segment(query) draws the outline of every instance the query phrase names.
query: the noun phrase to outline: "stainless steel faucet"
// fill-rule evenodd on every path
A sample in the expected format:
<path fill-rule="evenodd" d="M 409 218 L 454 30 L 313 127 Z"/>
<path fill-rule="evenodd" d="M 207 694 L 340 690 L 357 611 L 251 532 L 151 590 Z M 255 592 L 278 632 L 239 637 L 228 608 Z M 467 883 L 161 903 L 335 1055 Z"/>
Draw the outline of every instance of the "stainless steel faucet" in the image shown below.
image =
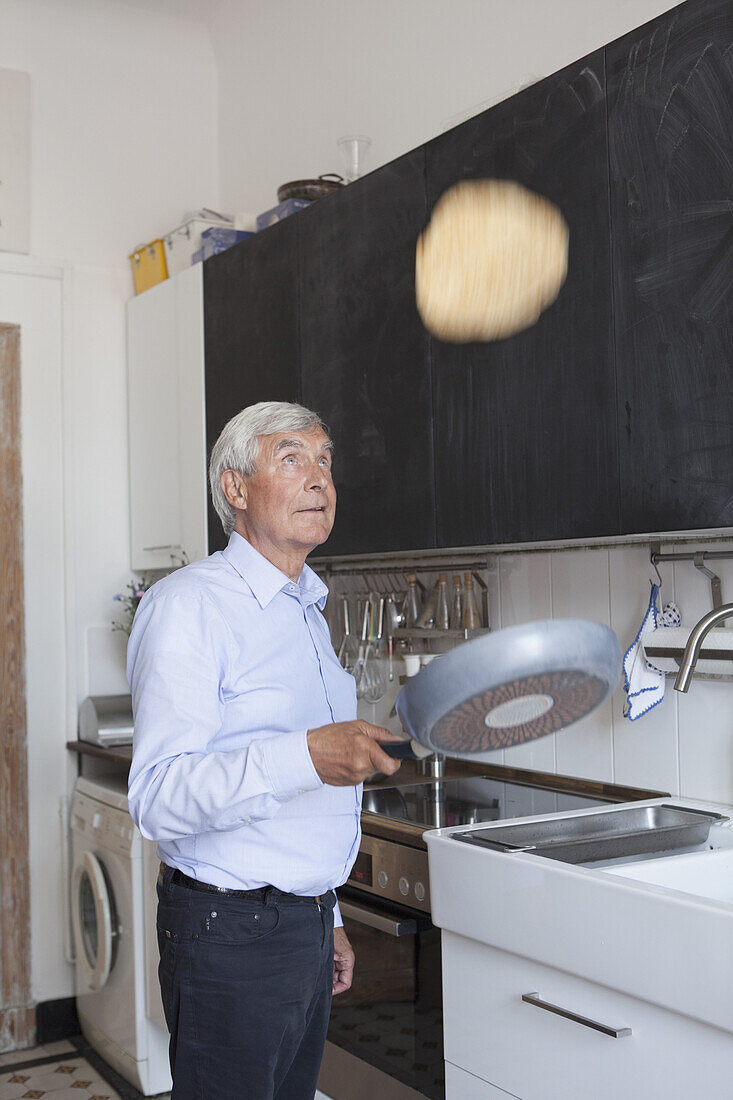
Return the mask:
<path fill-rule="evenodd" d="M 726 604 L 712 610 L 700 619 L 691 632 L 682 657 L 679 670 L 674 685 L 675 691 L 688 692 L 690 682 L 700 651 L 703 641 L 709 630 L 713 628 L 716 624 L 733 615 L 733 604 Z"/>

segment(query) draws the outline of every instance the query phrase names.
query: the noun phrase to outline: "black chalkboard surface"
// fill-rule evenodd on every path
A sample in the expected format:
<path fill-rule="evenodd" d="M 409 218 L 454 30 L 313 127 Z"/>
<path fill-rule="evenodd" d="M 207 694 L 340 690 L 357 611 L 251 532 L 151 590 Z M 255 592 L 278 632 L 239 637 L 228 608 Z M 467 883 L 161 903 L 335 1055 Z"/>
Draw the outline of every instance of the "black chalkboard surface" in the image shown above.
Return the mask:
<path fill-rule="evenodd" d="M 204 267 L 206 433 L 208 456 L 225 423 L 244 407 L 262 400 L 299 401 L 299 355 L 297 289 L 297 228 L 294 218 L 290 218 L 206 261 Z M 209 553 L 222 548 L 226 543 L 219 520 L 209 501 Z"/>
<path fill-rule="evenodd" d="M 438 543 L 443 546 L 569 538 L 615 533 L 618 526 L 617 442 L 612 339 L 604 60 L 601 50 L 437 138 L 426 147 L 428 201 L 430 209 L 445 189 L 462 178 L 490 177 L 515 180 L 557 204 L 570 227 L 569 275 L 557 301 L 534 326 L 514 337 L 494 343 L 456 345 L 432 340 Z"/>
<path fill-rule="evenodd" d="M 348 554 L 433 547 L 436 543 L 432 443 L 432 416 L 427 335 L 416 312 L 414 285 L 414 248 L 425 219 L 424 154 L 420 148 L 298 214 L 300 278 L 301 391 L 304 403 L 322 415 L 334 440 L 334 478 L 338 493 L 336 521 L 330 539 L 312 557 L 325 554 Z"/>
<path fill-rule="evenodd" d="M 339 495 L 336 527 L 320 554 L 346 554 L 733 527 L 733 3 L 729 0 L 690 0 L 665 15 L 204 264 L 207 434 L 209 448 L 227 419 L 246 404 L 263 399 L 301 400 L 323 416 L 336 442 L 335 477 Z M 458 180 L 485 177 L 514 179 L 558 204 L 570 226 L 569 275 L 556 302 L 525 332 L 496 343 L 456 345 L 429 338 L 417 315 L 414 297 L 414 245 L 441 193 Z M 210 550 L 222 544 L 218 520 L 212 517 Z"/>
<path fill-rule="evenodd" d="M 733 526 L 733 4 L 728 0 L 692 0 L 607 47 L 614 306 L 622 497 L 621 533 Z"/>

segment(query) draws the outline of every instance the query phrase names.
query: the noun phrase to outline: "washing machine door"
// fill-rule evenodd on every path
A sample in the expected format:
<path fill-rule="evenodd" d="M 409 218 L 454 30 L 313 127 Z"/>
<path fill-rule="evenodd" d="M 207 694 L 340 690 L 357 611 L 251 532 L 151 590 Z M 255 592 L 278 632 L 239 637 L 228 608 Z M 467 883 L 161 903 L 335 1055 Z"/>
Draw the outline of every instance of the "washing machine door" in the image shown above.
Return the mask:
<path fill-rule="evenodd" d="M 74 867 L 72 874 L 72 917 L 77 963 L 90 990 L 101 990 L 107 981 L 115 960 L 119 932 L 114 895 L 109 877 L 102 861 L 89 850 L 83 852 Z"/>

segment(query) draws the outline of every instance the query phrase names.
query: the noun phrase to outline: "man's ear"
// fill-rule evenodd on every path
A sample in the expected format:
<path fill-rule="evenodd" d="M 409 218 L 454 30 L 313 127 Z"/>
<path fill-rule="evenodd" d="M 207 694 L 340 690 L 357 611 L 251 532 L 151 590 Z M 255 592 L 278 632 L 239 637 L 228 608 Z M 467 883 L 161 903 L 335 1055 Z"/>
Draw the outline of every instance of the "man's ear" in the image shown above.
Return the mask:
<path fill-rule="evenodd" d="M 247 491 L 246 480 L 239 471 L 229 469 L 223 471 L 220 476 L 220 482 L 221 488 L 229 504 L 235 508 L 241 510 L 245 510 L 247 505 Z"/>

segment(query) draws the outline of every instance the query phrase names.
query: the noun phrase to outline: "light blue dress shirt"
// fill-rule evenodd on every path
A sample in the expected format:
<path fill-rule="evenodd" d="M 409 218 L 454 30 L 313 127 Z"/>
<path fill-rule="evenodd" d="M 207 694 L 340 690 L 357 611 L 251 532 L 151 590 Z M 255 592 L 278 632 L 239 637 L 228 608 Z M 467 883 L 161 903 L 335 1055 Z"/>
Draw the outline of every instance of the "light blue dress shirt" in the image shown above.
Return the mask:
<path fill-rule="evenodd" d="M 129 781 L 129 810 L 144 837 L 157 841 L 161 860 L 204 882 L 238 890 L 269 885 L 305 896 L 322 894 L 346 881 L 360 841 L 361 786 L 335 787 L 321 782 L 307 748 L 307 729 L 356 718 L 355 682 L 337 661 L 322 612 L 328 589 L 307 565 L 296 585 L 235 531 L 226 549 L 182 568 L 154 585 L 144 596 L 136 613 L 128 648 L 128 674 L 134 709 L 134 746 Z"/>

